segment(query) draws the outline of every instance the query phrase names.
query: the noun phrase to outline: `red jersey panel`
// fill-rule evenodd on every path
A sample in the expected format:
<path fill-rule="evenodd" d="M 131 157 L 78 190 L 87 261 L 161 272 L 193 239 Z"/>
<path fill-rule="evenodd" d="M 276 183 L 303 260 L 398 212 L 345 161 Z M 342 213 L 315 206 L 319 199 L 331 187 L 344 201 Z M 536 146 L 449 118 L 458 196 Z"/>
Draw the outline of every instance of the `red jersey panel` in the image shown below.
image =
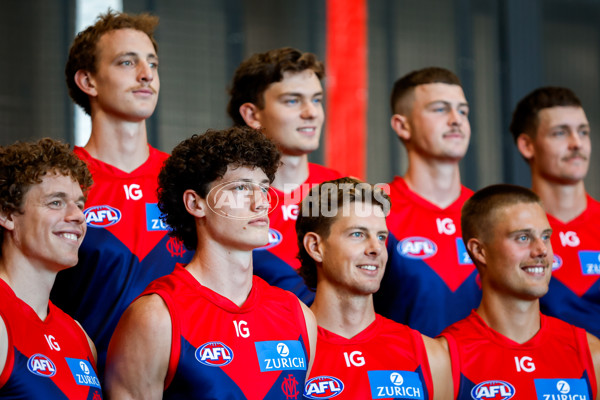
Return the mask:
<path fill-rule="evenodd" d="M 421 333 L 378 315 L 373 323 L 351 339 L 346 339 L 319 326 L 317 349 L 309 380 L 305 383 L 304 397 L 311 399 L 331 398 L 352 400 L 357 399 L 389 399 L 393 398 L 426 399 L 433 399 L 432 377 Z"/>
<path fill-rule="evenodd" d="M 572 400 L 595 399 L 597 391 L 593 365 L 585 331 L 558 319 L 541 314 L 541 327 L 539 332 L 526 343 L 519 344 L 493 330 L 473 311 L 470 316 L 446 329 L 442 334 L 448 340 L 452 365 L 456 399 L 473 399 L 556 400 L 567 399 Z"/>
<path fill-rule="evenodd" d="M 81 399 L 102 400 L 100 383 L 96 375 L 96 365 L 87 339 L 81 327 L 70 317 L 49 302 L 49 314 L 43 322 L 30 306 L 17 297 L 13 291 L 4 280 L 0 279 L 0 315 L 7 329 L 8 343 L 8 352 L 5 366 L 0 376 L 0 399 Z"/>
<path fill-rule="evenodd" d="M 543 313 L 559 318 L 582 328 L 600 338 L 600 203 L 587 195 L 587 208 L 581 215 L 566 224 L 548 214 L 548 218 L 553 231 L 551 241 L 554 253 L 553 271 L 548 293 L 540 301 Z"/>
<path fill-rule="evenodd" d="M 272 189 L 269 236 L 269 245 L 253 250 L 253 264 L 254 274 L 260 277 L 272 286 L 276 286 L 294 293 L 306 304 L 310 305 L 314 299 L 314 293 L 307 288 L 303 280 L 296 271 L 301 265 L 297 258 L 298 252 L 297 237 L 295 227 L 298 214 L 298 204 L 309 192 L 312 187 L 326 181 L 342 177 L 338 172 L 316 164 L 309 163 L 309 176 L 303 184 L 291 193 L 285 193 L 273 188 Z"/>
<path fill-rule="evenodd" d="M 305 319 L 299 301 L 293 294 L 271 286 L 258 277 L 253 277 L 253 287 L 245 303 L 239 307 L 226 298 L 203 286 L 184 268 L 178 264 L 173 273 L 153 282 L 143 294 L 157 293 L 165 301 L 172 319 L 172 342 L 170 362 L 163 399 L 274 399 L 299 398 L 305 380 L 309 359 L 308 351 L 309 345 Z"/>
<path fill-rule="evenodd" d="M 415 329 L 428 336 L 436 336 L 447 326 L 467 316 L 472 309 L 478 306 L 481 298 L 481 291 L 477 279 L 477 272 L 467 252 L 461 237 L 460 216 L 462 205 L 474 192 L 462 186 L 460 198 L 443 210 L 410 190 L 403 178 L 397 177 L 390 185 L 390 194 L 392 205 L 390 214 L 387 218 L 387 223 L 390 234 L 387 244 L 388 252 L 388 262 L 380 290 L 374 295 L 376 311 L 384 316 Z"/>

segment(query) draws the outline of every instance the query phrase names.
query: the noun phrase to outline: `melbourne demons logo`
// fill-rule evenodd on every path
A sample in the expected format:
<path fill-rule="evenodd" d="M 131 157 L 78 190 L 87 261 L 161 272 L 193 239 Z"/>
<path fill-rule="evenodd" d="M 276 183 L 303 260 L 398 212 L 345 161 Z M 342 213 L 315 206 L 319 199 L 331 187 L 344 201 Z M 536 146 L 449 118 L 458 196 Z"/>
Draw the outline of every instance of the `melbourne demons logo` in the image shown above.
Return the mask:
<path fill-rule="evenodd" d="M 113 207 L 106 205 L 100 205 L 91 207 L 85 210 L 84 213 L 87 225 L 91 227 L 104 228 L 115 224 L 119 222 L 121 218 L 121 212 L 117 209 Z"/>
<path fill-rule="evenodd" d="M 282 240 L 282 234 L 278 231 L 274 229 L 270 228 L 268 234 L 269 238 L 268 239 L 268 244 L 266 244 L 266 245 L 256 249 L 257 250 L 264 250 L 277 246 Z"/>
<path fill-rule="evenodd" d="M 179 257 L 183 256 L 186 252 L 187 251 L 183 243 L 179 239 L 172 237 L 167 241 L 166 246 L 167 249 L 171 255 L 171 257 Z"/>
<path fill-rule="evenodd" d="M 229 347 L 221 342 L 208 342 L 196 349 L 195 356 L 198 361 L 204 365 L 214 367 L 221 367 L 230 363 L 233 359 L 233 352 Z"/>
<path fill-rule="evenodd" d="M 285 378 L 281 386 L 283 392 L 287 400 L 295 399 L 297 400 L 299 394 L 300 394 L 297 388 L 298 382 L 296 378 L 295 378 L 293 374 L 289 374 L 287 378 Z"/>
<path fill-rule="evenodd" d="M 486 381 L 479 384 L 474 387 L 471 392 L 471 397 L 476 400 L 482 399 L 506 400 L 513 397 L 515 393 L 515 389 L 510 383 L 502 381 L 497 380 L 495 381 Z"/>
<path fill-rule="evenodd" d="M 397 244 L 397 250 L 402 256 L 413 259 L 425 259 L 434 256 L 437 252 L 437 245 L 432 241 L 426 238 L 420 237 L 410 237 L 404 239 Z"/>
<path fill-rule="evenodd" d="M 29 371 L 36 375 L 44 377 L 53 377 L 56 373 L 56 368 L 53 362 L 47 357 L 41 354 L 33 354 L 29 359 L 27 363 L 27 367 Z"/>
<path fill-rule="evenodd" d="M 332 398 L 340 394 L 344 388 L 343 382 L 337 378 L 329 376 L 321 376 L 310 379 L 305 385 L 304 397 L 312 399 L 327 399 Z"/>

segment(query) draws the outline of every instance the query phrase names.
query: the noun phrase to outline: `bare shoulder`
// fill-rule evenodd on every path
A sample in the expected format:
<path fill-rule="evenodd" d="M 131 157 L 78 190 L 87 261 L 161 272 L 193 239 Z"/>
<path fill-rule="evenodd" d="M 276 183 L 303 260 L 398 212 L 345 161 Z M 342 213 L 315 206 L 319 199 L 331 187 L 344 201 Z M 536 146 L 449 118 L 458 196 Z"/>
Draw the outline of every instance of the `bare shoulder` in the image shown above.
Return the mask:
<path fill-rule="evenodd" d="M 434 400 L 452 399 L 453 395 L 452 375 L 448 344 L 445 338 L 441 337 L 435 339 L 424 335 L 422 335 L 426 350 L 432 377 L 434 389 Z"/>
<path fill-rule="evenodd" d="M 308 378 L 314 359 L 316 349 L 317 335 L 317 324 L 316 319 L 313 313 L 302 301 L 298 299 L 302 309 L 306 323 L 307 330 L 310 349 L 309 350 L 309 362 L 307 370 L 307 378 Z"/>
<path fill-rule="evenodd" d="M 96 361 L 97 363 L 97 353 L 95 345 L 92 340 L 88 335 L 87 333 L 81 324 L 76 320 L 75 321 L 79 327 L 80 327 L 86 338 L 93 356 L 95 362 Z"/>
<path fill-rule="evenodd" d="M 587 337 L 589 347 L 594 367 L 597 385 L 600 389 L 600 339 L 593 335 L 588 332 Z M 596 398 L 597 400 L 600 399 L 600 391 L 599 389 Z"/>
<path fill-rule="evenodd" d="M 0 374 L 2 374 L 7 359 L 8 353 L 8 334 L 6 326 L 1 316 L 0 317 Z"/>

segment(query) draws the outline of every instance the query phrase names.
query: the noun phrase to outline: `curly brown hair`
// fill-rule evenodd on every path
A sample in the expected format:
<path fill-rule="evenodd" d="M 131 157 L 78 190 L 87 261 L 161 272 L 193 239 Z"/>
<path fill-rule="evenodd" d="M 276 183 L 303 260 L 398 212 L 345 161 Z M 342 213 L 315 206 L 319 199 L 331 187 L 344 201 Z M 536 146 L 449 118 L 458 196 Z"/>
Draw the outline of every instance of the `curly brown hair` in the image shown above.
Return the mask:
<path fill-rule="evenodd" d="M 382 207 L 383 212 L 387 216 L 391 206 L 390 197 L 379 187 L 348 176 L 334 180 L 326 181 L 312 188 L 310 192 L 301 202 L 296 223 L 296 229 L 299 252 L 297 257 L 300 261 L 301 265 L 298 272 L 310 290 L 315 291 L 317 283 L 317 266 L 316 262 L 305 249 L 303 241 L 306 234 L 310 232 L 316 233 L 323 238 L 327 238 L 330 232 L 330 228 L 337 218 L 339 212 L 335 212 L 331 215 L 330 210 L 340 210 L 346 203 L 359 202 L 368 202 Z M 329 212 L 321 212 L 320 207 Z"/>
<path fill-rule="evenodd" d="M 183 141 L 174 148 L 171 155 L 165 162 L 159 175 L 158 204 L 163 220 L 173 229 L 169 234 L 181 240 L 188 249 L 196 249 L 198 240 L 194 217 L 188 213 L 183 203 L 183 195 L 186 190 L 194 190 L 201 198 L 206 198 L 211 183 L 225 175 L 229 166 L 240 167 L 260 168 L 267 176 L 270 182 L 274 180 L 276 171 L 279 166 L 281 155 L 276 146 L 259 131 L 246 127 L 234 127 L 224 130 L 208 130 L 202 135 L 194 135 L 190 138 Z"/>
<path fill-rule="evenodd" d="M 75 75 L 78 70 L 84 70 L 92 73 L 96 73 L 97 57 L 98 53 L 97 44 L 101 36 L 110 31 L 129 28 L 141 31 L 148 35 L 156 52 L 158 52 L 158 46 L 153 36 L 156 27 L 159 21 L 158 17 L 146 13 L 137 15 L 117 12 L 109 9 L 107 13 L 99 15 L 95 24 L 78 33 L 71 46 L 68 59 L 65 68 L 66 81 L 70 97 L 77 105 L 81 106 L 88 115 L 91 115 L 91 109 L 88 95 L 81 90 L 77 85 L 75 81 Z"/>
<path fill-rule="evenodd" d="M 85 194 L 93 183 L 92 177 L 85 163 L 76 156 L 70 149 L 69 145 L 49 138 L 44 138 L 34 142 L 17 142 L 8 146 L 0 146 L 0 211 L 4 214 L 18 213 L 22 211 L 24 196 L 32 185 L 41 183 L 46 174 L 55 173 L 70 177 L 79 184 Z M 0 245 L 4 230 L 1 228 L 2 236 L 0 240 Z"/>
<path fill-rule="evenodd" d="M 229 92 L 230 100 L 227 107 L 227 111 L 235 125 L 244 126 L 245 122 L 239 112 L 240 107 L 245 103 L 252 103 L 261 109 L 265 106 L 263 94 L 270 84 L 281 81 L 285 72 L 301 72 L 309 69 L 315 72 L 318 78 L 322 79 L 325 73 L 323 63 L 317 59 L 316 55 L 312 53 L 303 53 L 296 49 L 288 47 L 269 50 L 264 53 L 256 53 L 241 63 L 235 72 Z"/>

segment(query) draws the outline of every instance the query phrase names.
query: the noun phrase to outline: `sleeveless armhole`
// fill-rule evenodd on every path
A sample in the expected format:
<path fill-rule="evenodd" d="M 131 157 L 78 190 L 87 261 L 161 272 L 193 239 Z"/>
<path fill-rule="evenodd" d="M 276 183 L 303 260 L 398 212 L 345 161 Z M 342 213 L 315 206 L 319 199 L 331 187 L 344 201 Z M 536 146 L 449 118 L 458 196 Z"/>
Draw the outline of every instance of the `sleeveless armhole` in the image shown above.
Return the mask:
<path fill-rule="evenodd" d="M 443 336 L 447 340 L 449 351 L 451 363 L 451 368 L 453 384 L 454 392 L 453 398 L 456 399 L 458 395 L 460 387 L 460 357 L 456 341 L 452 335 L 447 333 L 443 333 L 439 336 Z"/>
<path fill-rule="evenodd" d="M 308 334 L 307 325 L 306 319 L 299 299 L 294 294 L 290 292 L 286 292 L 290 301 L 293 301 L 294 303 L 293 309 L 297 320 L 301 327 L 301 335 L 303 339 L 307 360 L 307 366 L 310 362 L 310 338 Z"/>
<path fill-rule="evenodd" d="M 592 399 L 596 399 L 598 389 L 596 379 L 595 370 L 587 338 L 587 334 L 584 329 L 573 326 L 575 336 L 578 348 L 581 355 L 581 360 L 586 371 L 588 372 L 592 395 Z"/>
<path fill-rule="evenodd" d="M 0 375 L 0 389 L 4 386 L 8 380 L 12 372 L 14 365 L 14 346 L 12 338 L 13 335 L 11 334 L 9 325 L 7 323 L 7 318 L 0 311 L 0 318 L 2 318 L 6 330 L 7 342 L 7 354 L 5 364 L 1 374 Z"/>
<path fill-rule="evenodd" d="M 413 340 L 413 344 L 415 349 L 415 353 L 417 357 L 417 361 L 422 367 L 424 377 L 426 386 L 429 394 L 429 399 L 434 399 L 434 389 L 433 382 L 429 360 L 423 339 L 421 333 L 411 328 L 411 332 Z"/>

